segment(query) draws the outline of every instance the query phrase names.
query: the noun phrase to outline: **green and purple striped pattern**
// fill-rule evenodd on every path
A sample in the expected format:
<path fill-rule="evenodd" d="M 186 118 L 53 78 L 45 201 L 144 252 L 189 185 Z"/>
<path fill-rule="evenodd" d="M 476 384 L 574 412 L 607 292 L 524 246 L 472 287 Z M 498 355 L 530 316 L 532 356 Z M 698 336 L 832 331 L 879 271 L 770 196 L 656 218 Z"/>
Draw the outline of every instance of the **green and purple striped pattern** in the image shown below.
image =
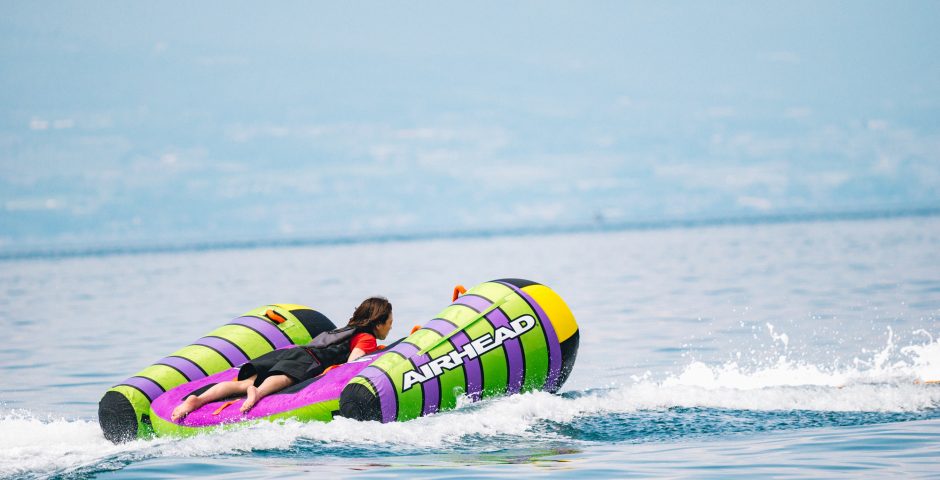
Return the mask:
<path fill-rule="evenodd" d="M 551 390 L 551 383 L 557 381 L 561 367 L 561 352 L 552 324 L 537 303 L 522 290 L 509 282 L 495 281 L 478 285 L 460 297 L 422 328 L 384 354 L 350 382 L 362 384 L 379 397 L 382 422 L 407 420 L 456 407 L 458 398 L 465 395 L 474 400 L 489 397 L 542 389 Z M 404 390 L 404 374 L 452 352 L 487 334 L 492 335 L 498 327 L 508 327 L 509 322 L 525 315 L 536 319 L 536 326 L 516 338 L 506 340 L 502 345 L 418 385 Z M 495 303 L 501 304 L 481 318 L 479 314 Z M 460 330 L 445 341 L 440 340 L 456 330 Z M 417 353 L 429 348 L 423 356 Z"/>
<path fill-rule="evenodd" d="M 267 305 L 248 312 L 224 325 L 130 377 L 109 390 L 125 396 L 130 402 L 137 414 L 138 424 L 137 437 L 146 437 L 152 433 L 151 427 L 143 416 L 149 412 L 151 402 L 161 394 L 179 385 L 211 375 L 242 364 L 265 353 L 285 346 L 308 343 L 311 339 L 307 330 L 291 311 L 300 306 Z M 286 321 L 278 325 L 264 316 L 269 309 L 283 316 Z"/>

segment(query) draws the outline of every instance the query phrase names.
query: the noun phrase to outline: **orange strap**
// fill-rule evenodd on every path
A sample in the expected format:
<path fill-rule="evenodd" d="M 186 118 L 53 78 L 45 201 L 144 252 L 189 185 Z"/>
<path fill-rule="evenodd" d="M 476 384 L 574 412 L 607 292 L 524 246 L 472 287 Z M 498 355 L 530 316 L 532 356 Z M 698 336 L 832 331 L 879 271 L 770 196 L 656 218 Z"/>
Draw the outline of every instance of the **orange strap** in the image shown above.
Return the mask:
<path fill-rule="evenodd" d="M 465 294 L 467 290 L 464 286 L 458 284 L 454 287 L 452 301 L 454 301 L 461 295 Z"/>
<path fill-rule="evenodd" d="M 269 319 L 273 321 L 278 324 L 284 323 L 287 319 L 273 310 L 270 309 L 266 311 L 265 316 Z"/>
<path fill-rule="evenodd" d="M 410 334 L 414 334 L 416 332 L 421 329 L 421 325 L 416 325 L 411 329 Z"/>
<path fill-rule="evenodd" d="M 237 401 L 233 400 L 224 403 L 217 409 L 211 414 L 213 415 L 219 415 L 223 410 L 236 402 Z"/>

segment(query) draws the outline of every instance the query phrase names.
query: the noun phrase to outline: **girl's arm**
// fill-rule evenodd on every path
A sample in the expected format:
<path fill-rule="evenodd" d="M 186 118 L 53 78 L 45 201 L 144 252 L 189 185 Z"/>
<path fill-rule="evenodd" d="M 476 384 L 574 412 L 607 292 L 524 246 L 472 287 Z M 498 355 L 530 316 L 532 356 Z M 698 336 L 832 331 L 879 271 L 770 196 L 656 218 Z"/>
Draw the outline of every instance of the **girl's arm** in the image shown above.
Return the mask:
<path fill-rule="evenodd" d="M 374 336 L 366 334 L 360 334 L 354 337 L 355 343 L 351 344 L 352 349 L 348 358 L 347 362 L 351 362 L 363 356 L 368 352 L 376 351 L 376 340 Z"/>
<path fill-rule="evenodd" d="M 365 355 L 365 351 L 363 349 L 356 347 L 351 352 L 348 358 L 347 362 L 351 362 Z"/>

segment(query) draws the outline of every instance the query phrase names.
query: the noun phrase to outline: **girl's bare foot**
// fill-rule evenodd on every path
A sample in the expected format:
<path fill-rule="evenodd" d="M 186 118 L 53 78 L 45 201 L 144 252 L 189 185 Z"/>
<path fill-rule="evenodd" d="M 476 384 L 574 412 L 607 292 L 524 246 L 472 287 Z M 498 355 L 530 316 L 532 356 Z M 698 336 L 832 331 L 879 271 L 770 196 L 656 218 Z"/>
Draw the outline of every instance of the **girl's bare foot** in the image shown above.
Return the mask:
<path fill-rule="evenodd" d="M 173 411 L 171 415 L 171 420 L 176 422 L 184 418 L 189 413 L 201 406 L 198 397 L 194 395 L 190 395 L 178 406 Z"/>
<path fill-rule="evenodd" d="M 258 390 L 253 384 L 247 388 L 246 393 L 247 397 L 240 408 L 241 413 L 246 413 L 253 407 L 255 403 L 257 398 Z"/>

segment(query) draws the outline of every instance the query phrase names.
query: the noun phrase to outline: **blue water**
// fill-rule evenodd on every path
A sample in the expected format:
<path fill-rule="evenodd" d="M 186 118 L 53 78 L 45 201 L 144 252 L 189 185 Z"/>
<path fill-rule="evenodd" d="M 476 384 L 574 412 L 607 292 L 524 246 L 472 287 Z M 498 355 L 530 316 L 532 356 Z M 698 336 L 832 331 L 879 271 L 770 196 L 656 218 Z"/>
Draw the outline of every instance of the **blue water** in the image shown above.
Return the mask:
<path fill-rule="evenodd" d="M 87 256 L 0 260 L 0 324 L 6 347 L 0 350 L 0 477 L 155 477 L 212 475 L 236 478 L 307 477 L 312 475 L 441 477 L 565 475 L 703 477 L 765 476 L 822 477 L 893 475 L 930 477 L 940 470 L 940 385 L 924 384 L 940 376 L 940 217 L 747 225 L 552 235 Z M 509 276 L 529 278 L 549 285 L 564 297 L 580 322 L 582 341 L 576 368 L 559 395 L 534 393 L 486 401 L 411 422 L 385 425 L 341 420 L 328 424 L 267 424 L 187 439 L 154 439 L 113 446 L 102 437 L 96 421 L 97 401 L 107 388 L 240 313 L 265 303 L 286 302 L 309 304 L 342 322 L 363 297 L 382 293 L 394 303 L 396 323 L 390 337 L 402 336 L 449 304 L 451 288 Z"/>

